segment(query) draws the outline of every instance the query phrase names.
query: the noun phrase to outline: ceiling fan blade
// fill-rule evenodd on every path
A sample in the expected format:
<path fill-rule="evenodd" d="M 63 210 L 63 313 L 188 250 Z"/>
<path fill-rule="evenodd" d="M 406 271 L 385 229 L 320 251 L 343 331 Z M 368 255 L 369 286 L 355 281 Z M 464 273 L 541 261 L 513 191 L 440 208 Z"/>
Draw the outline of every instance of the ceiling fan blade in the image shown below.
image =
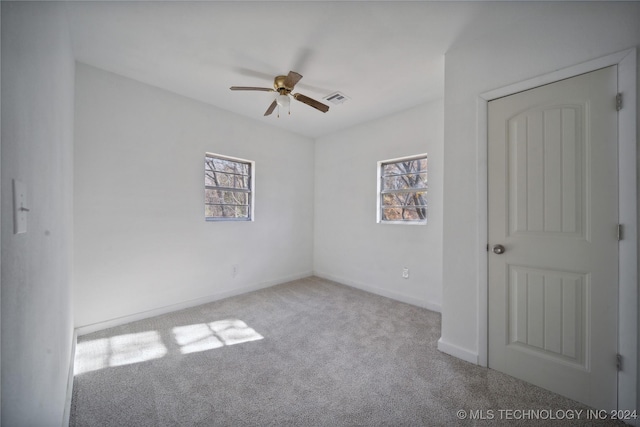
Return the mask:
<path fill-rule="evenodd" d="M 290 71 L 286 78 L 284 82 L 284 86 L 290 89 L 293 89 L 296 84 L 301 80 L 303 76 L 298 73 L 291 71 Z"/>
<path fill-rule="evenodd" d="M 297 93 L 292 96 L 297 100 L 310 106 L 324 113 L 325 113 L 329 110 L 329 106 L 326 105 L 304 95 Z"/>
<path fill-rule="evenodd" d="M 268 116 L 269 115 L 273 112 L 277 105 L 277 101 L 275 99 L 273 102 L 268 108 L 264 114 L 264 116 Z"/>
<path fill-rule="evenodd" d="M 276 91 L 272 88 L 250 87 L 236 86 L 232 86 L 231 88 L 230 86 L 230 90 L 243 91 L 266 91 L 271 92 Z"/>

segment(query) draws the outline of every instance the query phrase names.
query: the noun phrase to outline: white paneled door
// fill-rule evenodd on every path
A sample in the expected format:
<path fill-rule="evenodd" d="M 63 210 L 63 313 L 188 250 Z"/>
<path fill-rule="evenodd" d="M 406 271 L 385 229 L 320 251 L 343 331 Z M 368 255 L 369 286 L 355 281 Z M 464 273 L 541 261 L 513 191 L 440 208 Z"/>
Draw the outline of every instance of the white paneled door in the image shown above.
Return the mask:
<path fill-rule="evenodd" d="M 489 102 L 489 201 L 489 357 L 488 366 L 599 409 L 615 409 L 617 405 L 618 235 L 617 113 L 616 109 L 617 69 L 613 66 Z"/>

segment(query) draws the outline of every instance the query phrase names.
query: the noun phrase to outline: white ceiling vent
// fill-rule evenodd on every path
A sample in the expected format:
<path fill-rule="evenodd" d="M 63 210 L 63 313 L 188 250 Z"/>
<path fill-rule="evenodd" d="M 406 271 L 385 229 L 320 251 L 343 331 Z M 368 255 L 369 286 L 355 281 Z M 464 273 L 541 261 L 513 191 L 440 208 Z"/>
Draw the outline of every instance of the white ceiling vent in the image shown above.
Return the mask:
<path fill-rule="evenodd" d="M 323 99 L 332 103 L 333 104 L 338 105 L 343 103 L 350 99 L 350 98 L 340 92 L 335 92 L 331 94 L 323 98 Z"/>

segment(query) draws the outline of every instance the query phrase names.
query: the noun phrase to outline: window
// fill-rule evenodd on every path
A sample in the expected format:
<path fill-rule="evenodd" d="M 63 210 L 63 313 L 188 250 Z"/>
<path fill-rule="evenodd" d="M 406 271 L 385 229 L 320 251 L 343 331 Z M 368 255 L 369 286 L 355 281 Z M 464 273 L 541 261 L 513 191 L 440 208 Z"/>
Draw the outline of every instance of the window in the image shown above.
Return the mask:
<path fill-rule="evenodd" d="M 240 221 L 253 221 L 253 188 L 254 184 L 253 180 L 255 163 L 251 161 L 207 153 L 205 157 L 205 220 L 217 221 L 231 220 Z"/>
<path fill-rule="evenodd" d="M 425 224 L 427 220 L 427 202 L 426 198 L 427 188 L 427 154 L 423 154 L 415 156 L 378 162 L 378 206 L 377 221 L 384 223 L 404 223 Z"/>

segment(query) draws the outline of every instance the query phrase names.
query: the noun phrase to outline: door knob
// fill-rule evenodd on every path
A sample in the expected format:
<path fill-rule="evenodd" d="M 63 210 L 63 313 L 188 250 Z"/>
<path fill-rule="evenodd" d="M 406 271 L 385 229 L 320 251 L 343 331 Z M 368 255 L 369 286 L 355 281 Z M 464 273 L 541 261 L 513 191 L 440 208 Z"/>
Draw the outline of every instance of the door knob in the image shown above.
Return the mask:
<path fill-rule="evenodd" d="M 492 250 L 493 250 L 494 253 L 499 255 L 504 253 L 506 249 L 505 248 L 503 245 L 499 244 L 495 245 L 494 245 Z"/>

